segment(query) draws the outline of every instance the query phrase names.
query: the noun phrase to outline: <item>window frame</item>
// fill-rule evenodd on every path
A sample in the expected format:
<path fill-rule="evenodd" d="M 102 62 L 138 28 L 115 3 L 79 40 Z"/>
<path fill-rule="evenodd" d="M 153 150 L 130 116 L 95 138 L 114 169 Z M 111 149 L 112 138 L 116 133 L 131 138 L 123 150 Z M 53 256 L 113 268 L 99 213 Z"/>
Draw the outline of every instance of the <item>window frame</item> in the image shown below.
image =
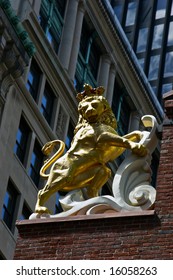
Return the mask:
<path fill-rule="evenodd" d="M 15 221 L 17 217 L 17 207 L 19 195 L 19 193 L 17 189 L 11 179 L 12 178 L 9 178 L 6 191 L 4 198 L 3 204 L 2 211 L 1 215 L 2 219 L 12 233 L 14 232 L 15 225 Z M 10 203 L 11 205 L 8 204 Z M 7 196 L 8 194 L 8 198 Z"/>
<path fill-rule="evenodd" d="M 20 120 L 18 128 L 16 135 L 16 142 L 14 148 L 14 153 L 23 165 L 26 167 L 28 153 L 28 149 L 31 139 L 31 137 L 32 131 L 25 118 L 22 113 Z M 20 139 L 23 143 L 21 144 L 18 140 L 19 130 L 21 133 Z M 20 152 L 17 151 L 19 150 Z M 24 141 L 23 139 L 24 137 Z"/>

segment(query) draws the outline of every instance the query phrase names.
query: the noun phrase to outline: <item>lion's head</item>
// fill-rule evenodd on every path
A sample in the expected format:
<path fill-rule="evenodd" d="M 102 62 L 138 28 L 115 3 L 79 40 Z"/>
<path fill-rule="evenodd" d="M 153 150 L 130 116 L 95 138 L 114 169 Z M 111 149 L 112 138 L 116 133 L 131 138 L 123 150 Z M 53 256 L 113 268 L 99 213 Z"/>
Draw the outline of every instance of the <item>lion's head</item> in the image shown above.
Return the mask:
<path fill-rule="evenodd" d="M 75 129 L 75 134 L 82 126 L 86 126 L 88 124 L 90 124 L 99 123 L 111 126 L 112 128 L 116 129 L 117 125 L 117 123 L 114 115 L 111 108 L 108 103 L 106 99 L 102 96 L 101 95 L 99 90 L 99 94 L 97 94 L 97 89 L 94 89 L 95 91 L 85 94 L 84 95 L 82 99 L 81 95 L 82 96 L 80 93 L 80 100 L 78 107 L 79 116 L 78 123 Z"/>

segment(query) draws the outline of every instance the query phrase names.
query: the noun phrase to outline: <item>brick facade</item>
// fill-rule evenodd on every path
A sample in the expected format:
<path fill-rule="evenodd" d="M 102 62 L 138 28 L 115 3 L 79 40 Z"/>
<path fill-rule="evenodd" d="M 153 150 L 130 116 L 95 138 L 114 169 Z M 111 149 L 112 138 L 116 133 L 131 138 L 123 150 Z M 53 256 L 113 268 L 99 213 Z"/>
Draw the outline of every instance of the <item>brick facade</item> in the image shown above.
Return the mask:
<path fill-rule="evenodd" d="M 109 260 L 114 259 L 173 259 L 173 125 L 172 121 L 168 117 L 163 126 L 163 130 L 159 171 L 157 181 L 157 197 L 154 209 L 141 212 L 120 213 L 108 215 L 99 215 L 84 217 L 71 217 L 58 219 L 32 220 L 18 221 L 17 225 L 19 232 L 15 255 L 14 259 L 62 259 L 66 260 L 75 259 L 105 259 Z"/>

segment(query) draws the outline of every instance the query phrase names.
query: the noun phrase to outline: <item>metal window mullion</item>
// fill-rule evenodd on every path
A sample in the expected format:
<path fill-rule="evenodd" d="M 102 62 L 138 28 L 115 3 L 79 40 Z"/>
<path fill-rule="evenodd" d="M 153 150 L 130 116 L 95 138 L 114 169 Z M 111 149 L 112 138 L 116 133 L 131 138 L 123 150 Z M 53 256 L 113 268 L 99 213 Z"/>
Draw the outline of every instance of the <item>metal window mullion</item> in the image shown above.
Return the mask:
<path fill-rule="evenodd" d="M 164 72 L 165 61 L 167 46 L 167 42 L 169 27 L 170 18 L 170 14 L 172 2 L 172 0 L 168 0 L 166 10 L 166 14 L 164 20 L 164 28 L 163 33 L 162 44 L 160 58 L 159 68 L 158 77 L 158 83 L 157 88 L 158 94 L 158 98 L 161 102 L 162 97 L 161 94 L 162 79 Z"/>
<path fill-rule="evenodd" d="M 150 0 L 153 1 L 152 9 L 151 14 L 150 20 L 147 25 L 148 29 L 149 27 L 148 36 L 148 40 L 147 42 L 145 55 L 144 60 L 144 71 L 147 76 L 148 76 L 150 61 L 151 52 L 150 52 L 152 44 L 152 41 L 154 29 L 155 16 L 156 4 L 157 4 L 155 0 Z"/>

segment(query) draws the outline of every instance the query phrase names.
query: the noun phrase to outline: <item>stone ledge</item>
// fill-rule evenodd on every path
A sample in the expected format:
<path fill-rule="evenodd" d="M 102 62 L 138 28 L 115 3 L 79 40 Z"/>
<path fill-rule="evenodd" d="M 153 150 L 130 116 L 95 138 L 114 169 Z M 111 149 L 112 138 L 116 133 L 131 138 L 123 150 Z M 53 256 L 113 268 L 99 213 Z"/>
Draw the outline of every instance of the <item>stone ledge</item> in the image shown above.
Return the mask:
<path fill-rule="evenodd" d="M 106 219 L 113 218 L 117 218 L 143 216 L 151 216 L 155 215 L 155 210 L 145 210 L 143 211 L 130 211 L 118 212 L 115 214 L 113 213 L 112 215 L 111 213 L 107 214 L 103 214 L 87 215 L 89 216 L 83 215 L 74 216 L 55 218 L 45 218 L 32 220 L 28 220 L 16 221 L 16 226 L 18 227 L 31 224 L 41 224 L 52 223 L 69 222 L 76 221 L 95 220 Z"/>

